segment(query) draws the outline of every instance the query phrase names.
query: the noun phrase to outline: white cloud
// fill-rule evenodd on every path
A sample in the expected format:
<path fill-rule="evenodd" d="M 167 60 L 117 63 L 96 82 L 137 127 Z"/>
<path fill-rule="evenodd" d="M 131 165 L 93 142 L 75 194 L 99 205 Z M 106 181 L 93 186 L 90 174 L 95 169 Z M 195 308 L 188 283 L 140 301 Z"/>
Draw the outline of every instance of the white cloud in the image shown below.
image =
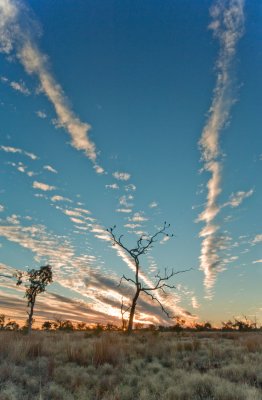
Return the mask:
<path fill-rule="evenodd" d="M 56 195 L 51 197 L 51 201 L 55 202 L 64 201 L 72 203 L 72 199 L 71 201 L 70 199 L 59 195 Z"/>
<path fill-rule="evenodd" d="M 23 81 L 18 82 L 12 81 L 11 83 L 10 81 L 10 86 L 15 90 L 25 95 L 29 95 L 30 93 L 29 89 L 28 89 Z"/>
<path fill-rule="evenodd" d="M 119 198 L 119 204 L 124 207 L 129 208 L 133 206 L 133 204 L 128 201 L 133 200 L 133 196 L 131 195 L 124 195 Z"/>
<path fill-rule="evenodd" d="M 57 170 L 55 170 L 52 166 L 48 165 L 46 165 L 43 167 L 46 171 L 47 170 L 50 172 L 57 174 L 58 173 Z"/>
<path fill-rule="evenodd" d="M 119 187 L 117 183 L 113 183 L 115 184 L 108 184 L 104 186 L 108 189 L 112 189 L 115 190 L 119 189 Z"/>
<path fill-rule="evenodd" d="M 151 208 L 156 208 L 158 205 L 158 203 L 154 201 L 150 203 L 149 206 Z"/>
<path fill-rule="evenodd" d="M 128 220 L 135 222 L 141 222 L 146 221 L 149 219 L 147 218 L 143 215 L 145 213 L 139 212 L 141 213 L 137 212 L 135 213 L 134 213 L 133 217 Z"/>
<path fill-rule="evenodd" d="M 14 225 L 18 225 L 20 223 L 19 218 L 21 217 L 17 216 L 19 215 L 13 214 L 12 215 L 6 218 L 6 221 Z"/>
<path fill-rule="evenodd" d="M 258 259 L 258 260 L 253 261 L 253 264 L 260 263 L 262 263 L 262 259 Z"/>
<path fill-rule="evenodd" d="M 126 189 L 124 190 L 128 192 L 131 191 L 135 191 L 136 190 L 136 186 L 133 184 L 127 184 L 129 185 L 125 185 L 124 189 Z"/>
<path fill-rule="evenodd" d="M 228 120 L 230 111 L 235 99 L 232 94 L 231 73 L 232 65 L 236 51 L 236 47 L 237 43 L 243 34 L 244 23 L 243 0 L 230 0 L 228 1 L 217 1 L 211 9 L 211 13 L 212 21 L 209 28 L 213 30 L 214 37 L 218 39 L 220 45 L 219 56 L 216 64 L 217 72 L 217 80 L 211 107 L 209 111 L 209 116 L 203 131 L 199 142 L 201 149 L 204 165 L 203 169 L 210 173 L 211 177 L 208 182 L 207 187 L 208 192 L 206 206 L 203 212 L 199 216 L 197 221 L 203 221 L 207 225 L 200 231 L 200 236 L 204 236 L 201 247 L 200 264 L 200 268 L 204 271 L 205 277 L 204 284 L 209 291 L 214 284 L 216 273 L 220 264 L 220 258 L 218 254 L 219 247 L 217 244 L 219 240 L 216 236 L 216 232 L 218 228 L 214 222 L 221 208 L 218 204 L 218 197 L 221 192 L 221 177 L 222 163 L 219 142 L 221 131 Z M 233 207 L 237 202 L 237 198 L 231 202 Z"/>
<path fill-rule="evenodd" d="M 4 210 L 4 206 L 0 204 L 0 212 L 3 212 Z"/>
<path fill-rule="evenodd" d="M 22 150 L 22 149 L 9 146 L 0 146 L 0 150 L 1 150 L 8 153 L 16 153 L 20 154 L 25 155 L 33 160 L 36 160 L 38 158 L 35 154 Z"/>
<path fill-rule="evenodd" d="M 125 224 L 124 226 L 131 229 L 134 229 L 138 227 L 142 227 L 141 226 L 140 224 L 133 224 L 127 223 L 129 224 Z"/>
<path fill-rule="evenodd" d="M 74 113 L 69 106 L 68 102 L 62 88 L 55 80 L 48 67 L 46 55 L 42 54 L 37 46 L 32 29 L 35 25 L 35 21 L 30 20 L 26 7 L 19 2 L 14 0 L 0 0 L 0 51 L 8 55 L 14 53 L 24 67 L 27 73 L 36 75 L 39 79 L 42 91 L 47 97 L 53 105 L 55 109 L 59 126 L 63 127 L 69 134 L 72 140 L 72 146 L 78 150 L 82 150 L 90 160 L 95 163 L 97 156 L 94 143 L 90 140 L 88 135 L 91 128 L 89 124 L 82 122 Z"/>
<path fill-rule="evenodd" d="M 45 191 L 51 191 L 56 189 L 56 187 L 54 186 L 49 185 L 41 182 L 35 181 L 33 183 L 33 188 Z"/>
<path fill-rule="evenodd" d="M 1 78 L 1 82 L 2 82 L 9 85 L 10 87 L 16 91 L 17 91 L 27 96 L 30 95 L 30 91 L 26 86 L 25 82 L 21 80 L 19 82 L 15 81 L 11 81 L 6 77 L 2 76 Z M 0 11 L 1 13 L 1 9 L 0 7 Z M 0 6 L 1 8 L 1 3 Z M 1 47 L 0 50 L 1 52 Z M 1 26 L 0 28 L 1 29 Z M 1 33 L 1 30 L 0 31 Z"/>
<path fill-rule="evenodd" d="M 123 213 L 131 213 L 132 211 L 132 209 L 123 208 L 119 208 L 115 210 L 118 212 Z"/>
<path fill-rule="evenodd" d="M 104 174 L 105 172 L 104 168 L 103 168 L 97 164 L 95 164 L 93 168 L 94 168 L 97 174 Z"/>
<path fill-rule="evenodd" d="M 224 204 L 223 206 L 225 206 L 229 205 L 234 208 L 234 207 L 238 207 L 243 201 L 246 198 L 250 197 L 254 192 L 254 190 L 252 189 L 246 192 L 242 191 L 238 191 L 237 193 L 233 194 L 231 194 L 229 201 Z"/>
<path fill-rule="evenodd" d="M 194 309 L 198 309 L 200 306 L 198 302 L 196 297 L 194 296 L 193 295 L 191 300 L 192 302 L 192 306 Z"/>
<path fill-rule="evenodd" d="M 79 219 L 80 218 L 71 217 L 70 220 L 75 223 L 78 224 L 84 224 L 85 222 L 84 221 Z"/>
<path fill-rule="evenodd" d="M 262 234 L 257 234 L 259 235 L 256 235 L 252 242 L 254 244 L 261 243 L 262 241 Z"/>
<path fill-rule="evenodd" d="M 114 178 L 118 180 L 125 181 L 129 180 L 131 176 L 129 173 L 116 171 L 117 172 L 115 172 L 112 174 Z"/>
<path fill-rule="evenodd" d="M 47 114 L 43 111 L 40 110 L 36 111 L 36 115 L 40 118 L 43 119 L 47 118 Z"/>

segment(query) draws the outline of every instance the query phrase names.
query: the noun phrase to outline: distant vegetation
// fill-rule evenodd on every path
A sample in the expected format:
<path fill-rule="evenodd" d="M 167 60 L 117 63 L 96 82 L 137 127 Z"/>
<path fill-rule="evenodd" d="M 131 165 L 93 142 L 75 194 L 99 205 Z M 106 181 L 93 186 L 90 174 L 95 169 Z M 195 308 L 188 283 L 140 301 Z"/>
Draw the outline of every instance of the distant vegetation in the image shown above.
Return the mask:
<path fill-rule="evenodd" d="M 178 332 L 176 333 L 190 332 L 262 332 L 262 325 L 260 325 L 255 321 L 250 320 L 245 317 L 242 319 L 237 319 L 229 320 L 221 323 L 221 327 L 213 327 L 210 322 L 197 323 L 197 322 L 190 325 L 185 325 L 185 321 L 179 318 L 176 318 L 176 322 L 172 325 L 167 325 L 165 326 L 149 324 L 147 325 L 139 323 L 134 323 L 134 331 L 149 332 Z M 116 332 L 127 332 L 126 327 L 119 326 L 111 323 L 103 324 L 98 323 L 96 324 L 88 324 L 84 322 L 73 322 L 68 320 L 57 319 L 53 321 L 48 320 L 43 322 L 41 326 L 34 330 L 69 332 L 82 332 L 84 331 L 92 333 L 100 333 L 105 331 Z M 0 314 L 0 331 L 17 331 L 28 332 L 28 322 L 26 321 L 25 325 L 20 327 L 16 321 L 8 319 L 4 314 Z"/>

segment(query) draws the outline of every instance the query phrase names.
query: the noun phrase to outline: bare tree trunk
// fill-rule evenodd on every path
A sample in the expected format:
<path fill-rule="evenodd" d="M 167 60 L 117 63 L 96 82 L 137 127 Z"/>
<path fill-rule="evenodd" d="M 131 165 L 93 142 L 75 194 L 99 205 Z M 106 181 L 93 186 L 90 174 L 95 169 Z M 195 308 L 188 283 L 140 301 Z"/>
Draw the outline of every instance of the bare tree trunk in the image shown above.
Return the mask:
<path fill-rule="evenodd" d="M 28 314 L 28 334 L 31 334 L 32 330 L 33 316 L 34 308 L 34 304 L 36 303 L 31 303 L 30 310 L 30 312 Z"/>
<path fill-rule="evenodd" d="M 140 290 L 138 287 L 137 290 L 132 302 L 132 304 L 129 317 L 128 326 L 127 331 L 129 335 L 132 332 L 133 328 L 133 321 L 135 313 L 136 306 L 137 300 L 139 296 L 140 292 Z"/>

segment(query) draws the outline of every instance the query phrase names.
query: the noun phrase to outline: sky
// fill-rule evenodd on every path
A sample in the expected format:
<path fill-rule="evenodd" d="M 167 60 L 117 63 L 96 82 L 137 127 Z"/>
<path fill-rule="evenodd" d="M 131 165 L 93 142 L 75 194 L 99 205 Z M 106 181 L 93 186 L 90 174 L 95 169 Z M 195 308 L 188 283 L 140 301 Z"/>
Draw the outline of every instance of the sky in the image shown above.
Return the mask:
<path fill-rule="evenodd" d="M 157 273 L 192 269 L 173 278 L 170 283 L 177 286 L 166 295 L 159 293 L 158 298 L 172 315 L 182 316 L 187 322 L 210 321 L 215 324 L 237 317 L 246 316 L 262 321 L 261 283 L 262 275 L 262 227 L 261 223 L 262 189 L 261 181 L 262 165 L 261 113 L 262 95 L 261 69 L 262 65 L 262 3 L 258 0 L 164 0 L 107 0 L 61 0 L 40 2 L 36 0 L 0 0 L 0 178 L 0 312 L 18 320 L 26 319 L 26 302 L 23 297 L 24 289 L 16 286 L 11 274 L 50 263 L 53 269 L 54 281 L 37 301 L 36 316 L 39 321 L 60 318 L 91 323 L 119 321 L 121 301 L 129 305 L 133 287 L 126 283 L 119 286 L 121 275 L 134 277 L 133 263 L 118 246 L 113 246 L 106 229 L 116 225 L 115 232 L 129 248 L 133 248 L 140 235 L 151 236 L 168 221 L 173 238 L 161 237 L 149 253 L 141 258 L 143 284 L 153 284 Z M 139 302 L 136 317 L 136 322 L 161 324 L 172 323 L 148 297 L 142 296 Z"/>

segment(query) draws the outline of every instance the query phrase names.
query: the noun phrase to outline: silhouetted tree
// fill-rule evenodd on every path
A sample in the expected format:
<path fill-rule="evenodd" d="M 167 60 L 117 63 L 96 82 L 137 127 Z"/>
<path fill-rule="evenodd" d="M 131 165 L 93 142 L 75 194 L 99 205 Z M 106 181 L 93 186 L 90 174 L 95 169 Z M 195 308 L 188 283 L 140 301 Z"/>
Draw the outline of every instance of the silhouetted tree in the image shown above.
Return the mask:
<path fill-rule="evenodd" d="M 77 330 L 82 331 L 86 330 L 87 326 L 85 322 L 80 322 L 78 323 L 77 324 Z"/>
<path fill-rule="evenodd" d="M 125 313 L 129 311 L 130 307 L 129 305 L 129 307 L 125 307 L 124 304 L 123 298 L 122 296 L 121 307 L 121 314 L 122 326 L 122 330 L 125 331 L 126 331 L 128 323 L 128 320 L 124 318 Z"/>
<path fill-rule="evenodd" d="M 221 330 L 226 331 L 232 331 L 234 328 L 234 323 L 230 320 L 229 320 L 225 322 L 222 322 L 222 326 Z"/>
<path fill-rule="evenodd" d="M 140 274 L 141 272 L 140 257 L 146 254 L 153 246 L 153 245 L 161 235 L 172 238 L 173 234 L 166 233 L 170 225 L 165 222 L 163 227 L 151 236 L 147 236 L 143 235 L 138 239 L 134 248 L 128 249 L 122 242 L 123 234 L 117 238 L 114 232 L 115 226 L 107 230 L 111 236 L 114 245 L 116 245 L 123 249 L 132 261 L 135 268 L 135 279 L 129 278 L 123 275 L 120 281 L 120 286 L 123 280 L 133 284 L 135 287 L 135 293 L 130 308 L 127 331 L 131 334 L 133 327 L 133 322 L 138 299 L 141 293 L 148 295 L 151 299 L 159 304 L 163 312 L 170 318 L 172 318 L 161 302 L 158 297 L 154 295 L 154 291 L 162 291 L 164 294 L 166 288 L 172 289 L 176 287 L 174 285 L 170 285 L 166 282 L 174 276 L 180 273 L 188 271 L 189 270 L 179 271 L 175 272 L 173 269 L 169 275 L 165 268 L 165 275 L 161 277 L 159 273 L 155 276 L 156 280 L 155 284 L 152 286 L 144 286 L 141 280 Z"/>
<path fill-rule="evenodd" d="M 30 269 L 26 272 L 18 272 L 16 276 L 17 278 L 17 284 L 18 286 L 22 284 L 24 279 L 26 281 L 25 286 L 26 287 L 25 296 L 28 302 L 27 306 L 29 307 L 28 318 L 28 333 L 30 334 L 32 329 L 34 309 L 35 304 L 37 295 L 41 293 L 45 292 L 47 285 L 52 282 L 52 269 L 50 265 L 40 267 L 40 269 Z"/>
<path fill-rule="evenodd" d="M 245 315 L 242 320 L 240 319 L 235 318 L 234 317 L 235 321 L 233 325 L 234 328 L 240 331 L 247 331 L 256 330 L 257 328 L 257 322 L 256 320 L 254 321 L 249 320 Z"/>
<path fill-rule="evenodd" d="M 19 330 L 19 324 L 14 321 L 10 320 L 5 326 L 4 329 L 10 331 L 15 331 Z"/>
<path fill-rule="evenodd" d="M 66 321 L 62 321 L 61 326 L 60 324 L 59 330 L 64 330 L 62 331 L 70 332 L 74 330 L 74 326 L 72 322 L 69 320 L 64 320 Z"/>
<path fill-rule="evenodd" d="M 0 330 L 4 329 L 5 323 L 5 315 L 4 314 L 0 314 Z"/>
<path fill-rule="evenodd" d="M 52 329 L 53 323 L 49 321 L 44 321 L 43 325 L 42 323 L 42 328 L 43 330 L 48 331 Z"/>

